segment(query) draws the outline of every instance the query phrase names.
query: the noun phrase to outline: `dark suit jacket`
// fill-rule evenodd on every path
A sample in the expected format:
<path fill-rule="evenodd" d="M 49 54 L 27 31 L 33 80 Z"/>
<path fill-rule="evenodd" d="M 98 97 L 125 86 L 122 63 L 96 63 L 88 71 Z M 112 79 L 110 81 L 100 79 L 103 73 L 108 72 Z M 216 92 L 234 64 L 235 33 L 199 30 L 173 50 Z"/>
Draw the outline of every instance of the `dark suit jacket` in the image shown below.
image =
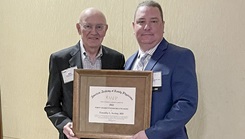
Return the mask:
<path fill-rule="evenodd" d="M 193 53 L 188 49 L 179 47 L 169 43 L 164 39 L 163 39 L 159 45 L 146 66 L 145 70 L 150 70 L 154 72 L 161 71 L 162 86 L 158 88 L 154 88 L 152 94 L 152 103 L 151 120 L 151 124 L 150 128 L 146 129 L 146 134 L 149 139 L 187 139 L 188 137 L 186 131 L 185 124 L 189 121 L 196 111 L 197 107 L 198 99 L 198 91 L 196 74 L 195 67 L 195 61 Z M 125 67 L 126 71 L 131 69 L 136 58 L 138 53 L 134 53 L 126 62 Z"/>
<path fill-rule="evenodd" d="M 44 109 L 45 109 L 48 117 L 56 128 L 57 128 L 60 134 L 60 139 L 67 139 L 63 133 L 63 128 L 67 123 L 72 121 L 73 97 L 73 82 L 64 83 L 61 72 L 62 71 L 68 68 L 76 66 L 79 68 L 83 68 L 82 65 L 80 44 L 79 41 L 76 45 L 57 52 L 52 54 L 51 54 L 50 58 L 49 69 L 48 94 L 48 100 Z M 119 70 L 123 68 L 125 61 L 123 54 L 104 46 L 102 46 L 102 52 L 103 54 L 101 58 L 102 64 L 102 69 L 115 69 Z"/>

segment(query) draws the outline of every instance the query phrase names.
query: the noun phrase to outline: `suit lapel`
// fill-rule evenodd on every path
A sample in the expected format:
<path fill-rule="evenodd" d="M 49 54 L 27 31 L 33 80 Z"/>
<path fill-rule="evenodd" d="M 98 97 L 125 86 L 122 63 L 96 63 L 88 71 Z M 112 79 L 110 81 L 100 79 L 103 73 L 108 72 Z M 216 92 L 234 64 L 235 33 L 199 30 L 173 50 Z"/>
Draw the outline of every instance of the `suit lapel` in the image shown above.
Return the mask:
<path fill-rule="evenodd" d="M 106 61 L 111 59 L 108 58 L 108 54 L 109 54 L 105 47 L 104 46 L 100 46 L 102 47 L 102 54 L 103 54 L 101 58 L 102 67 L 100 68 L 105 69 L 107 69 L 109 65 L 107 64 L 110 63 Z"/>
<path fill-rule="evenodd" d="M 82 65 L 81 57 L 80 42 L 78 42 L 74 47 L 70 53 L 71 57 L 71 59 L 69 61 L 70 67 L 78 66 L 76 67 L 78 68 L 83 68 Z"/>
<path fill-rule="evenodd" d="M 137 57 L 138 53 L 138 51 L 132 55 L 127 61 L 125 65 L 125 68 L 123 69 L 127 70 L 131 70 L 133 66 L 134 62 Z"/>
<path fill-rule="evenodd" d="M 152 70 L 155 65 L 158 61 L 165 53 L 167 49 L 168 43 L 164 38 L 163 39 L 153 54 L 146 67 L 145 70 Z"/>

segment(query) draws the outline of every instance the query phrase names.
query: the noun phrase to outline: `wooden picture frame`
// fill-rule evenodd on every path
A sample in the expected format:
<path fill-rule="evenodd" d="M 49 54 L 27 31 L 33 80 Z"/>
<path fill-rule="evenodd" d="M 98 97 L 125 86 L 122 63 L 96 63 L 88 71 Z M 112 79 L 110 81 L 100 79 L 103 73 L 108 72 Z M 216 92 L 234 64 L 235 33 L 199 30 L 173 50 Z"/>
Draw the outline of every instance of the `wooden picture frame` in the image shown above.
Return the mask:
<path fill-rule="evenodd" d="M 73 102 L 73 131 L 77 137 L 82 138 L 103 138 L 110 139 L 108 138 L 120 139 L 124 139 L 131 137 L 138 132 L 147 128 L 150 126 L 151 101 L 152 93 L 152 80 L 153 76 L 151 71 L 143 71 L 109 70 L 96 70 L 76 69 L 74 72 L 74 79 Z M 89 107 L 91 99 L 90 92 L 91 86 L 109 87 L 130 88 L 135 88 L 135 106 L 131 106 L 134 108 L 134 120 L 133 124 L 129 124 L 119 123 L 121 124 L 113 123 L 103 123 L 89 122 L 89 112 L 91 112 Z M 119 116 L 115 118 L 120 118 Z"/>

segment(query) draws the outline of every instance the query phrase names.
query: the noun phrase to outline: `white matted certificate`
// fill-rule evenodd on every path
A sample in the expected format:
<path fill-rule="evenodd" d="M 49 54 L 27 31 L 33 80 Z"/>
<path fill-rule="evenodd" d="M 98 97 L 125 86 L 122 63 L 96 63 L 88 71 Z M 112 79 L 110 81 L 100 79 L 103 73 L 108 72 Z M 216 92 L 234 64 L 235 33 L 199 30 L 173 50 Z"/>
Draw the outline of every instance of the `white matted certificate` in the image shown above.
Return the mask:
<path fill-rule="evenodd" d="M 134 124 L 135 119 L 135 105 L 136 99 L 135 101 L 136 88 L 134 87 L 112 87 L 94 86 L 90 86 L 89 89 L 89 122 L 92 123 L 100 123 L 121 124 Z"/>

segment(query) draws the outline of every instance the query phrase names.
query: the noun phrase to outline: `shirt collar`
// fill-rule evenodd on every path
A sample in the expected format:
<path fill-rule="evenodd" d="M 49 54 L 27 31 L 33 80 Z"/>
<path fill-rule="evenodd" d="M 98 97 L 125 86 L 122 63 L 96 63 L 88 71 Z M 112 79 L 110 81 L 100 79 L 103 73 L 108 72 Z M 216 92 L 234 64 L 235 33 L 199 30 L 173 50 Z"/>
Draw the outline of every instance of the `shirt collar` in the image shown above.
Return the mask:
<path fill-rule="evenodd" d="M 147 54 L 151 56 L 152 56 L 155 51 L 160 43 L 161 41 L 157 44 L 157 45 L 150 49 L 144 52 L 144 50 L 143 52 L 141 48 L 139 48 L 138 53 L 138 54 L 137 58 L 141 58 L 143 55 Z"/>
<path fill-rule="evenodd" d="M 86 58 L 87 54 L 86 56 L 86 53 L 82 40 L 80 40 L 81 54 L 82 59 Z M 102 50 L 102 46 L 101 46 L 98 53 L 96 57 L 97 58 L 101 57 L 103 54 Z"/>

